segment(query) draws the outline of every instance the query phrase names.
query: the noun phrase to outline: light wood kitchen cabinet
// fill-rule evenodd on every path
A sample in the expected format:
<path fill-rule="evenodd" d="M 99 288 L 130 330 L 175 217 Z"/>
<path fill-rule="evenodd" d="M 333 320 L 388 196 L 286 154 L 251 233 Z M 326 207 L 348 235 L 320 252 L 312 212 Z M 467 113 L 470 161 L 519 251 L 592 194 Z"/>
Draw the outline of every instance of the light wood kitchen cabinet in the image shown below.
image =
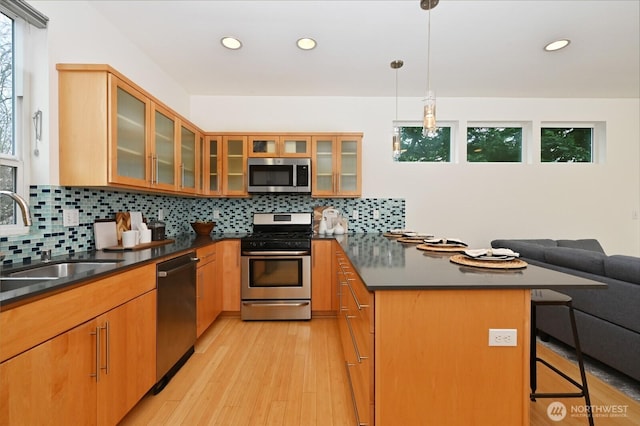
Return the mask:
<path fill-rule="evenodd" d="M 338 135 L 316 136 L 312 137 L 312 197 L 359 197 L 361 193 L 361 182 L 362 178 L 361 165 L 361 154 L 362 134 L 339 134 Z"/>
<path fill-rule="evenodd" d="M 374 294 L 368 291 L 348 260 L 340 249 L 336 253 L 337 275 L 337 280 L 339 303 L 338 321 L 345 359 L 358 425 L 374 425 L 374 420 L 374 319 Z"/>
<path fill-rule="evenodd" d="M 222 191 L 222 136 L 211 135 L 207 135 L 204 139 L 201 151 L 202 155 L 202 164 L 201 187 L 203 195 L 220 195 Z"/>
<path fill-rule="evenodd" d="M 55 337 L 0 364 L 0 424 L 89 424 L 110 425 L 117 424 L 151 387 L 155 381 L 155 354 L 156 292 L 153 290 Z"/>
<path fill-rule="evenodd" d="M 108 65 L 92 65 L 58 64 L 60 184 L 69 186 L 112 187 L 139 189 L 156 192 L 187 193 L 196 194 L 199 175 L 200 159 L 198 139 L 201 131 Z M 78 161 L 78 158 L 91 159 L 91 161 Z"/>
<path fill-rule="evenodd" d="M 312 279 L 311 286 L 312 291 L 311 300 L 312 303 L 311 307 L 313 313 L 335 313 L 337 309 L 337 295 L 334 284 L 333 258 L 333 254 L 335 250 L 333 246 L 334 240 L 313 240 L 311 251 L 312 260 L 311 275 Z"/>
<path fill-rule="evenodd" d="M 223 158 L 223 166 L 222 195 L 235 196 L 247 196 L 247 136 L 223 136 L 222 140 Z"/>
<path fill-rule="evenodd" d="M 240 293 L 241 277 L 241 265 L 240 240 L 224 240 L 216 243 L 217 249 L 216 256 L 219 267 L 217 268 L 218 274 L 218 279 L 222 286 L 222 310 L 226 312 L 240 312 L 241 292 Z"/>
<path fill-rule="evenodd" d="M 202 193 L 202 189 L 200 177 L 202 164 L 201 153 L 201 148 L 203 144 L 201 132 L 194 126 L 184 120 L 180 120 L 179 159 L 178 179 L 180 192 L 195 194 Z"/>
<path fill-rule="evenodd" d="M 248 147 L 249 157 L 310 157 L 311 153 L 311 137 L 303 135 L 294 135 L 266 135 L 248 136 Z"/>
<path fill-rule="evenodd" d="M 200 260 L 197 267 L 196 308 L 197 315 L 196 322 L 197 337 L 199 337 L 215 320 L 222 310 L 222 287 L 218 281 L 216 273 L 216 245 L 214 244 L 196 250 L 197 256 Z"/>

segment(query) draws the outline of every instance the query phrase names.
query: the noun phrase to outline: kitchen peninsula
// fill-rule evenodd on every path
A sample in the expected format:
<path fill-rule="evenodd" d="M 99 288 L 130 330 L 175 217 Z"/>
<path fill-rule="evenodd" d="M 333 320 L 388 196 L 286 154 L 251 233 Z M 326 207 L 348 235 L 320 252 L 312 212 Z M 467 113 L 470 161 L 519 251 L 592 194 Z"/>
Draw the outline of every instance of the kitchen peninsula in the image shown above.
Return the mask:
<path fill-rule="evenodd" d="M 346 301 L 339 304 L 339 322 L 349 323 L 341 328 L 341 335 L 350 330 L 357 355 L 349 361 L 350 339 L 343 336 L 343 344 L 360 422 L 379 425 L 402 424 L 473 425 L 529 425 L 529 374 L 530 288 L 605 288 L 604 284 L 530 265 L 524 269 L 496 270 L 463 266 L 451 263 L 447 254 L 420 251 L 413 245 L 402 244 L 379 235 L 363 234 L 337 237 L 342 250 L 338 250 L 336 263 L 340 282 L 340 268 L 345 272 L 343 283 L 338 283 L 340 295 L 347 293 Z M 515 346 L 489 346 L 489 329 L 516 329 L 517 341 Z M 370 334 L 358 333 L 362 321 Z M 351 303 L 349 292 L 355 296 L 356 306 Z"/>

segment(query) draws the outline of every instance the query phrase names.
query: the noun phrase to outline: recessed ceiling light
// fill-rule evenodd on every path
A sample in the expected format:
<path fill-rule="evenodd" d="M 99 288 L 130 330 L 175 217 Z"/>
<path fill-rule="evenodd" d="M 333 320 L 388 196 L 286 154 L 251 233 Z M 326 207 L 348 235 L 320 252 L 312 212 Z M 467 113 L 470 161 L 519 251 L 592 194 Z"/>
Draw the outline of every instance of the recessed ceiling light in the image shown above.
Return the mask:
<path fill-rule="evenodd" d="M 315 40 L 310 38 L 301 38 L 297 40 L 297 45 L 300 49 L 305 50 L 310 50 L 315 48 L 317 44 Z"/>
<path fill-rule="evenodd" d="M 237 38 L 231 37 L 223 37 L 221 40 L 221 44 L 225 47 L 229 49 L 236 50 L 241 48 L 242 47 L 242 43 Z"/>
<path fill-rule="evenodd" d="M 562 40 L 558 40 L 548 43 L 544 48 L 545 51 L 556 51 L 566 47 L 570 44 L 570 40 L 566 39 L 560 39 Z"/>

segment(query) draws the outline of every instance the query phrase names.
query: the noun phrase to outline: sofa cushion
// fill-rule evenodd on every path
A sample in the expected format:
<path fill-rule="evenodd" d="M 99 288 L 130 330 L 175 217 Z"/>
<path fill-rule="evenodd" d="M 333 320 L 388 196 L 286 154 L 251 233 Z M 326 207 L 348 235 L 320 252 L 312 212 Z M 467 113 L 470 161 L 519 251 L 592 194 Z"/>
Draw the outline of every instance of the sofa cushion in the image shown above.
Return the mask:
<path fill-rule="evenodd" d="M 552 264 L 604 276 L 604 261 L 607 256 L 603 253 L 587 250 L 564 247 L 548 247 L 544 249 L 545 261 Z"/>
<path fill-rule="evenodd" d="M 545 247 L 556 247 L 556 241 L 549 239 L 523 239 L 519 240 L 503 239 L 496 239 L 491 242 L 492 248 L 509 248 L 519 253 L 521 257 L 543 261 L 545 261 L 544 252 Z"/>
<path fill-rule="evenodd" d="M 614 255 L 607 257 L 604 261 L 604 267 L 606 276 L 620 280 L 638 284 L 640 284 L 640 258 L 636 257 L 621 255 Z"/>
<path fill-rule="evenodd" d="M 579 239 L 577 240 L 557 240 L 557 245 L 560 247 L 565 247 L 574 248 L 593 251 L 602 253 L 606 253 L 597 239 Z"/>

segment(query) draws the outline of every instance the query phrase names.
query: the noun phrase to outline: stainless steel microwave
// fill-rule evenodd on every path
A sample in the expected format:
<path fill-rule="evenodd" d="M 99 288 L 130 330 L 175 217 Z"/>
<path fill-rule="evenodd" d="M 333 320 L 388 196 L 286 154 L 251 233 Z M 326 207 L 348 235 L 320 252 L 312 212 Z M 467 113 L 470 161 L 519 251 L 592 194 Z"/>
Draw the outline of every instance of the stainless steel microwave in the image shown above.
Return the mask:
<path fill-rule="evenodd" d="M 248 159 L 248 193 L 311 193 L 311 158 L 275 158 L 253 157 Z"/>

